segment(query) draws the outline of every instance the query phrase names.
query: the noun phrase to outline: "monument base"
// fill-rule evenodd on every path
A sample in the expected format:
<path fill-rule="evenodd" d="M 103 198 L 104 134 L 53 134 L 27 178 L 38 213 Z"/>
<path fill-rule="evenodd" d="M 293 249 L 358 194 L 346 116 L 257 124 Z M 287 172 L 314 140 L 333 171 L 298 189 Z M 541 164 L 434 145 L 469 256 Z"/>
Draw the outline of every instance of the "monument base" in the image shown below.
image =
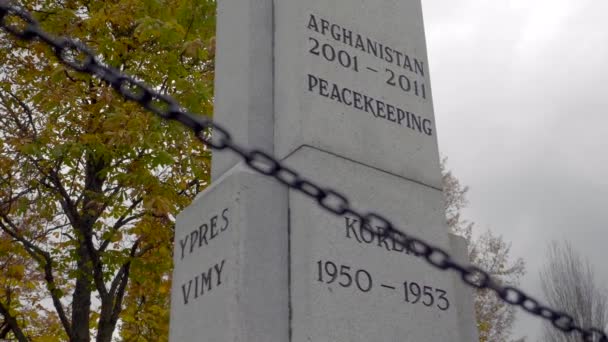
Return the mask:
<path fill-rule="evenodd" d="M 181 342 L 224 342 L 231 341 L 264 342 L 289 340 L 288 275 L 288 225 L 287 189 L 273 180 L 249 170 L 238 164 L 216 181 L 196 198 L 191 205 L 178 215 L 176 222 L 173 283 L 172 288 L 170 341 Z"/>
<path fill-rule="evenodd" d="M 290 276 L 293 342 L 374 341 L 410 341 L 415 342 L 466 341 L 462 336 L 459 302 L 461 294 L 452 274 L 434 268 L 392 239 L 371 234 L 356 217 L 336 216 L 322 209 L 314 201 L 293 190 L 289 190 L 290 259 L 291 263 Z M 304 176 L 320 184 L 329 184 L 346 195 L 353 207 L 382 214 L 404 232 L 424 239 L 447 250 L 453 250 L 445 219 L 444 197 L 441 190 L 307 146 L 301 146 L 284 161 Z"/>
<path fill-rule="evenodd" d="M 316 342 L 412 341 L 421 342 L 452 341 L 474 341 L 476 330 L 470 291 L 454 275 L 434 269 L 412 253 L 389 239 L 382 239 L 367 232 L 355 218 L 335 216 L 321 209 L 313 201 L 267 177 L 255 173 L 239 163 L 205 191 L 177 218 L 174 257 L 175 267 L 172 292 L 171 341 L 214 341 L 265 342 L 269 341 Z M 408 233 L 427 239 L 452 252 L 461 259 L 467 259 L 466 244 L 462 238 L 448 235 L 443 210 L 443 195 L 439 190 L 309 147 L 302 147 L 288 157 L 286 162 L 307 177 L 323 184 L 331 184 L 344 190 L 354 206 L 385 214 Z"/>

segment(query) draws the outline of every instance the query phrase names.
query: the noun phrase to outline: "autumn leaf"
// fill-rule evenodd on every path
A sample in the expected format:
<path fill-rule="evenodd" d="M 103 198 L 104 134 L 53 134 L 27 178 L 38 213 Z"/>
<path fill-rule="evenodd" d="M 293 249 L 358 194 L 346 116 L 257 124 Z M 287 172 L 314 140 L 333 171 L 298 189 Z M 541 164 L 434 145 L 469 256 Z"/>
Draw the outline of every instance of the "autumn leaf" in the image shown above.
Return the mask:
<path fill-rule="evenodd" d="M 0 327 L 12 322 L 9 329 L 0 329 L 0 339 L 15 339 L 25 335 L 29 341 L 111 341 L 113 336 L 134 341 L 163 341 L 168 339 L 169 299 L 174 218 L 209 182 L 210 152 L 179 125 L 165 122 L 140 108 L 137 104 L 125 102 L 109 85 L 90 76 L 73 71 L 58 63 L 53 51 L 40 42 L 26 43 L 15 41 L 7 34 L 0 34 L 0 210 Z M 149 84 L 163 93 L 172 94 L 193 113 L 212 114 L 214 66 L 212 59 L 216 1 L 153 0 L 89 1 L 26 0 L 20 3 L 33 13 L 44 29 L 54 34 L 71 36 L 88 44 L 99 53 L 100 60 Z"/>

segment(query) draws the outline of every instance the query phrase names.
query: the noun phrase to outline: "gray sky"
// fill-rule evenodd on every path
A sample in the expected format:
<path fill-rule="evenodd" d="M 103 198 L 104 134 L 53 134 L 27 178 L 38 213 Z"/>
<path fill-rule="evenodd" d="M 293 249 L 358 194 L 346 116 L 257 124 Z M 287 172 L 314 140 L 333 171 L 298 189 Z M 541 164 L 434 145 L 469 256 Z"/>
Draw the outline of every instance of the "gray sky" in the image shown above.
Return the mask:
<path fill-rule="evenodd" d="M 521 285 L 532 294 L 539 294 L 538 269 L 543 262 L 546 242 L 553 239 L 571 241 L 576 249 L 591 260 L 601 280 L 608 289 L 608 267 L 603 265 L 608 235 L 608 208 L 604 208 L 608 194 L 608 51 L 608 0 L 422 0 L 424 12 L 440 151 L 449 158 L 449 166 L 460 180 L 471 187 L 469 195 L 470 206 L 465 214 L 481 229 L 489 228 L 511 241 L 513 254 L 524 258 L 529 270 Z M 528 335 L 533 342 L 540 328 L 539 320 L 521 314 L 516 326 L 521 335 Z"/>

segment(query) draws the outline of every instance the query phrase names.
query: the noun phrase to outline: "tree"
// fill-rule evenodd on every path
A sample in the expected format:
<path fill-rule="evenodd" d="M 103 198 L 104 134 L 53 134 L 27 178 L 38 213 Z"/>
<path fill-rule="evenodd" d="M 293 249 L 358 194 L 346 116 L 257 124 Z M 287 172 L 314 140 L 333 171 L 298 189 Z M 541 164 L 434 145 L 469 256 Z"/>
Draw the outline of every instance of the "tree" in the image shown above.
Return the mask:
<path fill-rule="evenodd" d="M 570 243 L 565 241 L 561 243 L 554 241 L 548 245 L 546 262 L 542 267 L 540 272 L 541 288 L 544 296 L 549 306 L 572 315 L 575 324 L 584 327 L 592 327 L 604 328 L 608 326 L 608 296 L 605 290 L 599 287 L 590 262 L 575 251 Z M 549 324 L 544 326 L 542 340 L 546 342 L 569 342 L 580 341 L 580 337 L 572 334 L 566 335 Z"/>
<path fill-rule="evenodd" d="M 5 33 L 0 33 L 0 199 L 0 339 L 24 341 L 110 341 L 119 332 L 126 341 L 167 340 L 169 293 L 174 217 L 208 183 L 210 152 L 179 125 L 166 122 L 121 99 L 108 84 L 63 67 L 44 44 L 18 42 Z M 212 0 L 28 0 L 21 3 L 36 16 L 44 29 L 55 34 L 76 37 L 96 50 L 104 62 L 174 96 L 192 112 L 212 113 L 213 47 L 216 2 Z"/>
<path fill-rule="evenodd" d="M 510 244 L 504 241 L 502 237 L 488 230 L 478 236 L 474 236 L 473 232 L 474 224 L 462 218 L 462 211 L 468 204 L 466 196 L 469 189 L 460 182 L 446 166 L 447 160 L 443 159 L 441 164 L 442 168 L 443 184 L 446 209 L 446 218 L 448 226 L 453 233 L 464 237 L 468 243 L 469 262 L 489 272 L 493 277 L 504 285 L 516 286 L 525 272 L 525 266 L 522 259 L 511 260 L 510 253 Z M 475 294 L 474 303 L 480 342 L 505 342 L 509 340 L 515 317 L 515 308 L 503 302 L 492 292 L 488 290 L 477 290 Z"/>

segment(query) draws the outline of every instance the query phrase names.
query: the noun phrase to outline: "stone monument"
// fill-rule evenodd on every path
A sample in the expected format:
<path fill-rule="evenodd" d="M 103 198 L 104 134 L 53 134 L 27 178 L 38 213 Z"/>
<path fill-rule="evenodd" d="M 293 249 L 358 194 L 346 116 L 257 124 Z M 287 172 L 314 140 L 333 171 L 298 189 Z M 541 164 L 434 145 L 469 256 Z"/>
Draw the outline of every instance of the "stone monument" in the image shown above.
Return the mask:
<path fill-rule="evenodd" d="M 448 234 L 445 218 L 431 88 L 420 0 L 219 0 L 218 5 L 215 120 L 229 129 L 237 142 L 271 153 L 310 179 L 344 192 L 355 207 L 382 213 L 407 232 L 435 243 L 464 261 L 467 254 L 463 240 Z M 171 301 L 171 341 L 245 342 L 406 341 L 416 342 L 476 341 L 471 292 L 454 275 L 436 270 L 394 241 L 369 234 L 354 217 L 337 217 L 320 209 L 311 200 L 248 168 L 235 156 L 219 152 L 213 156 L 212 184 L 176 219 L 173 286 Z"/>

